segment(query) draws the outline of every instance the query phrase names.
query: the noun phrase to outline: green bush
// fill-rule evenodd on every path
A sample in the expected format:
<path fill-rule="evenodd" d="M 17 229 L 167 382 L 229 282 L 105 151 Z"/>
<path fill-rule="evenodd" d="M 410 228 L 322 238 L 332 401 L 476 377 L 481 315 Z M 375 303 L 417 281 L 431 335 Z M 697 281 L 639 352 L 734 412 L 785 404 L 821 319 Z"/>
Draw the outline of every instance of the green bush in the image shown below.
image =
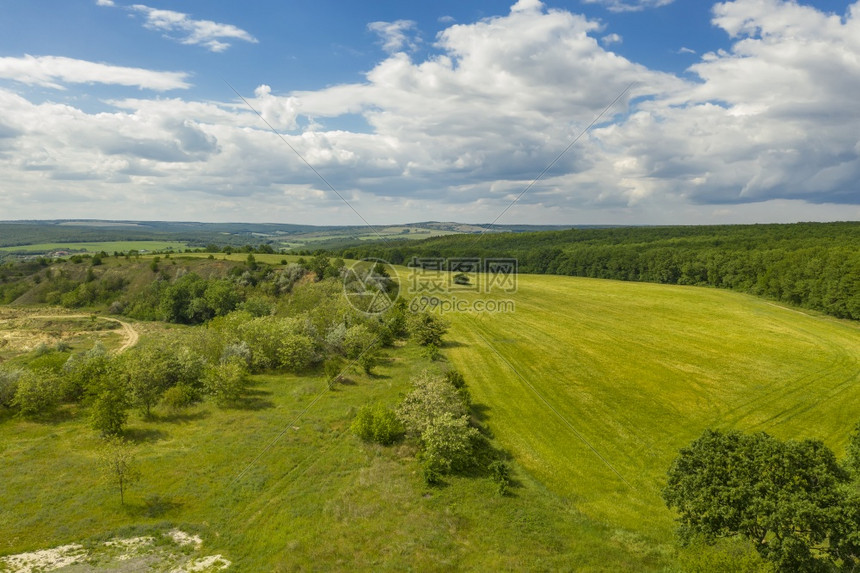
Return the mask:
<path fill-rule="evenodd" d="M 433 344 L 439 348 L 442 344 L 442 338 L 448 329 L 447 322 L 440 317 L 424 311 L 410 314 L 407 321 L 407 326 L 410 336 L 420 345 L 425 346 Z"/>
<path fill-rule="evenodd" d="M 13 404 L 18 410 L 19 415 L 25 417 L 34 417 L 48 413 L 54 409 L 58 402 L 58 396 L 56 378 L 53 374 L 47 371 L 32 372 L 24 371 L 18 379 Z"/>
<path fill-rule="evenodd" d="M 236 403 L 240 398 L 247 384 L 247 372 L 243 364 L 235 360 L 215 366 L 209 366 L 203 379 L 206 390 L 212 395 L 219 406 L 224 407 Z"/>
<path fill-rule="evenodd" d="M 488 467 L 492 481 L 496 484 L 497 492 L 499 495 L 504 496 L 508 492 L 510 484 L 510 473 L 509 468 L 505 462 L 500 460 L 495 460 Z"/>
<path fill-rule="evenodd" d="M 4 368 L 0 368 L 0 406 L 11 408 L 13 404 L 18 385 L 18 381 L 22 373 L 21 371 L 15 370 L 8 370 Z"/>
<path fill-rule="evenodd" d="M 98 431 L 104 436 L 115 436 L 121 434 L 128 418 L 128 410 L 131 403 L 124 385 L 108 381 L 104 381 L 98 389 L 91 404 L 90 419 L 93 428 Z"/>
<path fill-rule="evenodd" d="M 450 412 L 444 412 L 442 415 L 432 420 L 421 434 L 421 440 L 424 450 L 425 461 L 442 473 L 464 468 L 471 459 L 473 451 L 472 444 L 479 434 L 476 428 L 470 426 L 468 418 L 464 416 L 456 417 Z"/>
<path fill-rule="evenodd" d="M 314 344 L 311 338 L 303 334 L 290 334 L 282 338 L 277 352 L 278 365 L 283 368 L 291 372 L 300 372 L 306 370 L 316 359 Z"/>
<path fill-rule="evenodd" d="M 365 441 L 378 443 L 382 445 L 390 445 L 399 439 L 403 434 L 403 428 L 395 413 L 390 409 L 380 405 L 372 406 L 364 406 L 360 408 L 351 426 L 353 433 Z"/>
<path fill-rule="evenodd" d="M 189 407 L 198 401 L 198 395 L 194 388 L 186 384 L 178 384 L 170 388 L 165 391 L 162 397 L 162 404 L 172 412 L 177 412 Z"/>

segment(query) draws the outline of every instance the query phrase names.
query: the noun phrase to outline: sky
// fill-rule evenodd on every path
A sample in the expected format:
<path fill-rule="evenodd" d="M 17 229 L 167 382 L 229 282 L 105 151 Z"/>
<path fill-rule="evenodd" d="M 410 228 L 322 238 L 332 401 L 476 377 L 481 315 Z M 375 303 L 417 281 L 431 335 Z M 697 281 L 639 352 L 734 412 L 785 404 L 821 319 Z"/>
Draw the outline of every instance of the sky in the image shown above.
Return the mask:
<path fill-rule="evenodd" d="M 121 0 L 31 0 L 0 5 L 0 219 L 93 219 L 291 223 L 329 225 L 391 224 L 432 220 L 508 224 L 704 224 L 860 220 L 860 1 L 737 0 L 715 3 L 698 0 L 439 0 L 435 2 L 296 0 L 274 2 L 207 0 L 125 2 Z"/>

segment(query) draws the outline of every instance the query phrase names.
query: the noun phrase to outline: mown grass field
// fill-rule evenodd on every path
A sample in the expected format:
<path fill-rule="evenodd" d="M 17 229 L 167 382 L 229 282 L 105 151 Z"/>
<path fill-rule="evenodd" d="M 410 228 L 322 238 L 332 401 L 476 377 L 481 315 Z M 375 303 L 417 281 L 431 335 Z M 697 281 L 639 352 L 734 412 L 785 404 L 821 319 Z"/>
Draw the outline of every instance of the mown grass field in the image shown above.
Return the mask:
<path fill-rule="evenodd" d="M 860 325 L 780 307 L 764 300 L 722 290 L 549 276 L 520 275 L 517 294 L 490 296 L 514 300 L 517 310 L 507 314 L 450 314 L 452 347 L 448 355 L 469 381 L 474 399 L 485 406 L 495 436 L 531 475 L 593 520 L 640 534 L 654 547 L 672 542 L 673 517 L 660 499 L 665 473 L 678 451 L 708 427 L 768 432 L 782 438 L 821 438 L 841 457 L 850 431 L 860 419 Z M 460 300 L 489 296 L 458 293 Z"/>

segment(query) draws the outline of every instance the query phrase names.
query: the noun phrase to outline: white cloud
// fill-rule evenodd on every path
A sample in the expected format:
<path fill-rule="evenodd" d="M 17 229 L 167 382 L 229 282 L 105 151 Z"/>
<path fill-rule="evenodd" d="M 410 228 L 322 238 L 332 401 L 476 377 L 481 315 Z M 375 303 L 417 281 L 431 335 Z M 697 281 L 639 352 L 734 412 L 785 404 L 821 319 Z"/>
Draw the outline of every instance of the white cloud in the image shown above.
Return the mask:
<path fill-rule="evenodd" d="M 0 78 L 13 80 L 30 85 L 36 85 L 58 89 L 64 89 L 63 83 L 81 84 L 86 83 L 95 83 L 131 86 L 158 91 L 189 88 L 190 84 L 186 81 L 188 74 L 181 72 L 168 72 L 126 67 L 56 56 L 38 56 L 26 55 L 22 57 L 0 57 Z"/>
<path fill-rule="evenodd" d="M 615 33 L 610 34 L 606 35 L 601 38 L 601 42 L 604 46 L 608 46 L 616 43 L 620 43 L 624 40 L 619 34 Z"/>
<path fill-rule="evenodd" d="M 104 7 L 114 7 L 115 5 L 114 1 L 112 0 L 96 0 L 96 5 Z"/>
<path fill-rule="evenodd" d="M 671 4 L 675 0 L 582 0 L 583 2 L 591 4 L 599 4 L 604 5 L 610 12 L 630 12 L 641 11 L 646 9 L 662 7 Z"/>
<path fill-rule="evenodd" d="M 679 54 L 689 54 L 694 55 L 698 52 L 690 48 L 686 47 L 682 47 L 676 52 Z"/>
<path fill-rule="evenodd" d="M 257 39 L 248 32 L 233 25 L 218 23 L 207 20 L 194 20 L 187 14 L 170 10 L 157 9 L 145 5 L 134 4 L 129 9 L 143 14 L 146 20 L 144 26 L 151 30 L 163 32 L 165 36 L 187 45 L 199 45 L 213 52 L 223 52 L 232 45 L 224 40 L 240 40 L 252 43 L 258 43 Z"/>
<path fill-rule="evenodd" d="M 716 5 L 712 22 L 734 38 L 730 50 L 700 56 L 689 71 L 698 76 L 694 82 L 646 68 L 605 49 L 598 39 L 602 26 L 581 16 L 522 0 L 506 15 L 448 27 L 436 39 L 434 56 L 416 61 L 402 50 L 388 55 L 368 72 L 362 82 L 287 94 L 262 84 L 247 100 L 371 222 L 437 219 L 491 221 L 598 113 L 634 80 L 637 85 L 529 191 L 503 221 L 602 223 L 703 223 L 860 218 L 860 145 L 856 136 L 860 115 L 854 99 L 860 88 L 860 11 L 836 18 L 791 2 L 743 0 Z M 311 221 L 322 223 L 357 223 L 354 216 L 243 102 L 201 102 L 178 99 L 127 99 L 108 101 L 109 112 L 89 113 L 70 105 L 34 102 L 0 89 L 0 200 L 12 210 L 6 217 L 97 216 L 120 218 Z M 360 116 L 368 127 L 362 132 L 325 128 L 326 124 L 350 116 Z M 49 73 L 41 82 L 61 81 Z"/>
<path fill-rule="evenodd" d="M 378 35 L 385 51 L 391 53 L 402 51 L 404 48 L 411 51 L 417 48 L 417 44 L 420 40 L 413 34 L 416 29 L 416 22 L 408 20 L 399 20 L 392 22 L 386 22 L 380 21 L 369 23 L 367 28 Z"/>

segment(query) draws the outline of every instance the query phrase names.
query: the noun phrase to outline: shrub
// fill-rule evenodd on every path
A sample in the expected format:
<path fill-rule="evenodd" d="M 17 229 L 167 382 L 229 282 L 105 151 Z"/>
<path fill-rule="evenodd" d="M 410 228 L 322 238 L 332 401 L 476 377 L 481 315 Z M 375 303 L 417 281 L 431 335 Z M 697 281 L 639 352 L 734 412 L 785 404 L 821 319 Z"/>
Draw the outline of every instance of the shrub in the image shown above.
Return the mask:
<path fill-rule="evenodd" d="M 172 412 L 177 412 L 191 406 L 198 401 L 198 395 L 194 388 L 186 384 L 182 383 L 165 390 L 162 399 L 162 404 Z"/>
<path fill-rule="evenodd" d="M 508 492 L 510 481 L 510 474 L 508 466 L 504 461 L 496 460 L 491 463 L 488 467 L 492 481 L 496 484 L 497 493 L 503 497 Z"/>
<path fill-rule="evenodd" d="M 283 368 L 291 372 L 299 372 L 307 369 L 316 359 L 314 344 L 311 338 L 302 334 L 290 334 L 281 339 L 277 353 L 278 365 Z"/>
<path fill-rule="evenodd" d="M 358 358 L 358 363 L 362 368 L 365 373 L 369 375 L 373 374 L 373 370 L 381 361 L 379 353 L 375 347 L 371 347 L 364 351 Z"/>
<path fill-rule="evenodd" d="M 90 413 L 91 426 L 105 436 L 115 436 L 121 434 L 127 420 L 128 415 L 127 410 L 131 404 L 124 385 L 105 381 L 98 390 L 93 400 Z"/>
<path fill-rule="evenodd" d="M 224 407 L 237 402 L 240 398 L 247 384 L 247 371 L 243 364 L 234 360 L 208 368 L 204 377 L 204 388 L 212 395 L 219 406 Z"/>
<path fill-rule="evenodd" d="M 12 407 L 18 385 L 18 381 L 22 373 L 21 371 L 15 370 L 0 369 L 0 406 L 9 408 Z"/>
<path fill-rule="evenodd" d="M 342 342 L 343 351 L 346 357 L 350 359 L 356 359 L 375 343 L 375 337 L 365 325 L 361 324 L 350 327 L 347 329 Z"/>
<path fill-rule="evenodd" d="M 424 455 L 426 462 L 442 473 L 465 467 L 470 460 L 473 451 L 472 441 L 478 437 L 477 429 L 469 425 L 469 419 L 465 416 L 456 417 L 450 412 L 444 412 L 442 415 L 432 420 L 421 434 L 421 441 L 424 448 Z"/>
<path fill-rule="evenodd" d="M 409 314 L 407 325 L 410 336 L 420 345 L 425 346 L 432 344 L 436 345 L 437 347 L 442 345 L 442 338 L 449 328 L 447 324 L 441 317 L 425 312 Z"/>
<path fill-rule="evenodd" d="M 422 351 L 422 355 L 427 359 L 431 361 L 436 361 L 441 359 L 441 353 L 437 345 L 432 342 L 424 347 Z"/>
<path fill-rule="evenodd" d="M 251 365 L 251 351 L 249 345 L 244 341 L 241 341 L 227 344 L 224 348 L 220 358 L 220 363 L 225 363 L 233 361 L 238 361 L 242 363 L 247 367 Z"/>
<path fill-rule="evenodd" d="M 54 409 L 58 402 L 58 396 L 55 376 L 46 371 L 34 372 L 24 371 L 18 379 L 13 404 L 18 410 L 19 415 L 26 417 L 33 417 L 47 413 Z"/>
<path fill-rule="evenodd" d="M 403 434 L 403 428 L 395 413 L 390 409 L 379 404 L 372 407 L 366 406 L 360 408 L 351 426 L 352 432 L 365 441 L 378 443 L 382 445 L 390 445 L 399 439 Z"/>
<path fill-rule="evenodd" d="M 342 382 L 345 366 L 345 362 L 339 356 L 334 356 L 325 361 L 324 365 L 324 369 L 328 385 L 330 389 L 334 387 L 335 383 Z"/>

